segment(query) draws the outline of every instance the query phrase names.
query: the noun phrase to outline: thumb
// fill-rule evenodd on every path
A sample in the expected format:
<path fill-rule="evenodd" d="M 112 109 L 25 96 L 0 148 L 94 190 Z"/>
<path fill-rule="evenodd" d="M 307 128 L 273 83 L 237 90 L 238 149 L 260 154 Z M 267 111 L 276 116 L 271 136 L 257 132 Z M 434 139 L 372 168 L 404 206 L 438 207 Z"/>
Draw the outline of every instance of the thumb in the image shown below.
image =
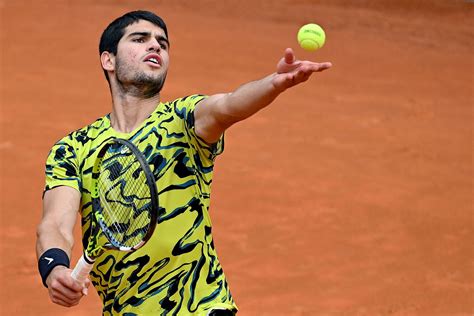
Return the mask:
<path fill-rule="evenodd" d="M 290 48 L 288 48 L 285 50 L 284 59 L 287 64 L 292 64 L 295 60 L 296 58 L 292 49 Z"/>
<path fill-rule="evenodd" d="M 292 71 L 298 67 L 300 63 L 299 61 L 296 61 L 296 58 L 292 49 L 288 47 L 285 51 L 284 57 L 280 59 L 280 60 L 277 65 L 277 73 L 279 74 L 288 73 Z"/>
<path fill-rule="evenodd" d="M 88 294 L 88 289 L 91 283 L 91 281 L 87 278 L 84 283 L 83 289 L 82 290 L 82 294 L 85 296 L 89 295 Z"/>

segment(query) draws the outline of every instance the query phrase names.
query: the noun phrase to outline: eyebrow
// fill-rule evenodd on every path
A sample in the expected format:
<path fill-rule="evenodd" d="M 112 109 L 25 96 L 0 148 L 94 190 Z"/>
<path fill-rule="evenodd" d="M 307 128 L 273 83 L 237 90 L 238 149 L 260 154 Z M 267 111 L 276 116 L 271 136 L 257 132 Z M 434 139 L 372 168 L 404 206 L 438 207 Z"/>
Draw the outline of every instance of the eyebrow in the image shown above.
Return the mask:
<path fill-rule="evenodd" d="M 137 31 L 139 32 L 134 32 L 130 33 L 127 37 L 128 38 L 136 36 L 151 37 L 151 32 L 143 31 Z M 165 36 L 159 35 L 156 38 L 158 42 L 166 42 L 166 43 L 169 47 L 169 43 L 168 39 Z"/>

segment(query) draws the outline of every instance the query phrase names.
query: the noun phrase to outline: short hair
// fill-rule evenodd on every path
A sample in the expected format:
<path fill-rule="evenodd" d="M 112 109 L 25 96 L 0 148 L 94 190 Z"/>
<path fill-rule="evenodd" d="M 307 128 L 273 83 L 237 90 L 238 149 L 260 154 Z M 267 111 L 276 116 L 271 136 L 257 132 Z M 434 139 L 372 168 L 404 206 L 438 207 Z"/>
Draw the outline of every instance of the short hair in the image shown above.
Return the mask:
<path fill-rule="evenodd" d="M 150 22 L 154 24 L 164 30 L 166 36 L 168 39 L 168 34 L 166 25 L 162 18 L 158 16 L 152 12 L 148 11 L 139 10 L 129 12 L 111 22 L 103 32 L 100 39 L 99 48 L 99 56 L 105 51 L 109 52 L 115 55 L 117 54 L 117 50 L 118 44 L 125 32 L 125 28 L 130 25 L 136 23 L 141 20 L 145 20 Z M 109 81 L 108 73 L 105 69 L 104 71 L 107 81 Z"/>

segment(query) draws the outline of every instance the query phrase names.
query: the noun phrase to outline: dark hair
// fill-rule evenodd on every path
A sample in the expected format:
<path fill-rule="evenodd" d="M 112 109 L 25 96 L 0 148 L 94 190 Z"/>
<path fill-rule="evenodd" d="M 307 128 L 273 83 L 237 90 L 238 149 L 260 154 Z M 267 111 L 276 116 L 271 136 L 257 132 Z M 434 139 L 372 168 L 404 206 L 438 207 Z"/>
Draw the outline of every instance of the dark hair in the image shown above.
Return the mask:
<path fill-rule="evenodd" d="M 105 51 L 109 52 L 115 55 L 117 54 L 117 50 L 118 44 L 120 40 L 123 36 L 125 32 L 126 27 L 141 20 L 145 20 L 150 22 L 163 29 L 167 38 L 168 38 L 168 34 L 166 25 L 162 18 L 153 13 L 148 11 L 139 10 L 135 11 L 129 12 L 111 22 L 107 27 L 102 34 L 99 45 L 99 56 Z M 103 70 L 108 82 L 109 80 L 107 71 Z"/>

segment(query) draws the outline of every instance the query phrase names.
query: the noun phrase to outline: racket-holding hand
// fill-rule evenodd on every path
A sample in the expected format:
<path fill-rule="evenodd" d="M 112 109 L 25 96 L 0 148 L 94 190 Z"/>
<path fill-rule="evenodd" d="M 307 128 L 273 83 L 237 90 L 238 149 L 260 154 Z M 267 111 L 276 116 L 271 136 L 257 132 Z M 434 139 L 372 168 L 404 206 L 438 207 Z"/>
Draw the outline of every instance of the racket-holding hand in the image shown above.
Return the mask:
<path fill-rule="evenodd" d="M 86 279 L 83 285 L 80 284 L 75 280 L 71 277 L 72 270 L 63 266 L 56 266 L 51 272 L 46 281 L 48 288 L 50 298 L 52 302 L 62 306 L 69 307 L 74 306 L 78 304 L 82 297 L 88 294 L 88 288 L 90 285 L 90 280 Z"/>
<path fill-rule="evenodd" d="M 277 71 L 272 82 L 275 88 L 281 92 L 291 87 L 301 83 L 307 81 L 313 73 L 323 71 L 333 66 L 330 62 L 315 63 L 317 62 L 296 60 L 293 50 L 288 47 L 285 51 L 284 57 L 277 63 Z"/>

